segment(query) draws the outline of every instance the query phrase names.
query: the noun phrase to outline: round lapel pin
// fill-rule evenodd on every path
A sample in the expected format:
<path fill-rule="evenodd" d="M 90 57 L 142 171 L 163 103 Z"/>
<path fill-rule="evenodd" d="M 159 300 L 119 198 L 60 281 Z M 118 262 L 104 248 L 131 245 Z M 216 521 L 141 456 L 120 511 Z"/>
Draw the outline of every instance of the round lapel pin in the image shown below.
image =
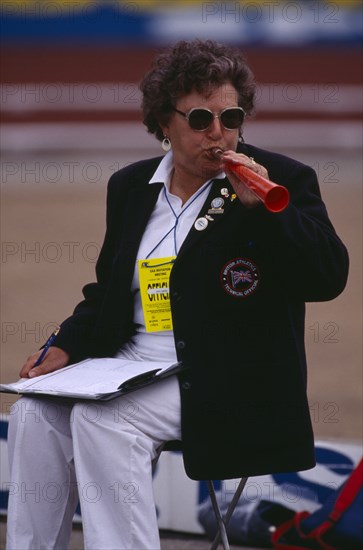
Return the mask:
<path fill-rule="evenodd" d="M 213 209 L 220 209 L 223 207 L 224 203 L 224 199 L 221 197 L 217 197 L 212 200 L 211 205 Z"/>
<path fill-rule="evenodd" d="M 202 218 L 199 218 L 195 221 L 194 226 L 197 231 L 202 231 L 207 228 L 208 224 L 208 220 L 204 217 L 200 217 Z"/>

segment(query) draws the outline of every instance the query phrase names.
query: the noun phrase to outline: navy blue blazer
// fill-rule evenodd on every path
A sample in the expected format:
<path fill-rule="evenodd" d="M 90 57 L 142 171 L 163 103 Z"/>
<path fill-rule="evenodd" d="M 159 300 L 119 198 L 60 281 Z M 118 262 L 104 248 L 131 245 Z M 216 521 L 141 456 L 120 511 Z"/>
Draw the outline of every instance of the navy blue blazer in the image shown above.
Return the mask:
<path fill-rule="evenodd" d="M 225 199 L 223 209 L 201 232 L 192 227 L 177 256 L 170 278 L 170 293 L 176 351 L 187 370 L 179 375 L 182 406 L 183 455 L 186 472 L 193 479 L 223 479 L 307 469 L 314 466 L 314 443 L 306 392 L 307 375 L 304 342 L 305 302 L 331 300 L 344 290 L 348 271 L 348 256 L 329 219 L 321 197 L 315 172 L 309 167 L 287 157 L 244 144 L 238 149 L 268 169 L 270 179 L 288 188 L 292 199 L 289 205 L 282 213 L 270 213 L 262 205 L 248 210 L 237 200 L 231 200 L 233 190 L 228 180 L 215 180 L 199 216 L 208 214 L 213 198 L 221 197 L 221 187 L 226 187 L 231 195 Z M 92 356 L 111 356 L 134 334 L 133 299 L 130 289 L 139 244 L 162 185 L 148 183 L 162 158 L 154 158 L 132 164 L 115 173 L 109 181 L 107 204 L 107 230 L 96 268 L 97 282 L 84 286 L 84 300 L 76 307 L 72 316 L 65 320 L 54 344 L 68 352 L 73 362 Z"/>

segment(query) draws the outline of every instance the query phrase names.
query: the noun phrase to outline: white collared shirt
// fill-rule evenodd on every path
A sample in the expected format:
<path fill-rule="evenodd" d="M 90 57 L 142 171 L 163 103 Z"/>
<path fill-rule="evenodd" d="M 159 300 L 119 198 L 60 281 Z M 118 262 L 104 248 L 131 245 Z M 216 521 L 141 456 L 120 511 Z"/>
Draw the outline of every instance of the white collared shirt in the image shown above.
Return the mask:
<path fill-rule="evenodd" d="M 170 182 L 174 166 L 172 151 L 165 155 L 149 183 L 150 185 L 162 182 L 164 184 L 141 240 L 137 256 L 137 260 L 149 258 L 163 258 L 177 255 L 183 242 L 193 225 L 209 193 L 212 180 L 206 181 L 188 200 L 184 205 L 179 197 L 170 193 Z M 120 351 L 119 356 L 140 360 L 161 360 L 173 362 L 176 358 L 173 331 L 151 332 L 146 332 L 139 285 L 138 265 L 136 261 L 132 287 L 134 295 L 134 321 L 136 325 L 136 334 L 131 341 Z M 226 175 L 222 172 L 212 179 L 223 179 Z"/>

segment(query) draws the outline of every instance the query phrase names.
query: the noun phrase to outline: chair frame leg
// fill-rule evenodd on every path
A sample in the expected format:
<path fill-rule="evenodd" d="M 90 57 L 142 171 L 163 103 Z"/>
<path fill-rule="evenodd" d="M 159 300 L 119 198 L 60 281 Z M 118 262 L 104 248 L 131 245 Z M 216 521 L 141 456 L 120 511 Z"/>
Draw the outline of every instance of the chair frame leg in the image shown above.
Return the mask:
<path fill-rule="evenodd" d="M 217 547 L 221 538 L 224 550 L 230 550 L 230 548 L 226 531 L 225 524 L 223 520 L 217 500 L 212 480 L 207 480 L 206 482 L 208 489 L 215 516 L 217 521 L 219 530 L 215 540 L 217 539 Z"/>
<path fill-rule="evenodd" d="M 222 518 L 215 491 L 212 480 L 206 481 L 212 504 L 217 521 L 219 530 L 209 550 L 216 550 L 220 542 L 222 542 L 224 550 L 230 550 L 229 542 L 227 537 L 226 528 L 231 518 L 242 493 L 248 480 L 248 476 L 240 479 L 239 484 L 229 505 L 224 518 Z"/>

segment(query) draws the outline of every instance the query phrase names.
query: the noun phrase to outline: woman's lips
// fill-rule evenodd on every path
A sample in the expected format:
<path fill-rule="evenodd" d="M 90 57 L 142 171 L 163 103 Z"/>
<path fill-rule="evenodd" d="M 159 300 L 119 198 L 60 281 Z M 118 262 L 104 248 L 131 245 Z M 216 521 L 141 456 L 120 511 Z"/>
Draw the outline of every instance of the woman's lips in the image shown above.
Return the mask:
<path fill-rule="evenodd" d="M 213 160 L 220 160 L 220 159 L 223 154 L 223 150 L 219 147 L 213 147 L 206 150 L 207 155 Z"/>

